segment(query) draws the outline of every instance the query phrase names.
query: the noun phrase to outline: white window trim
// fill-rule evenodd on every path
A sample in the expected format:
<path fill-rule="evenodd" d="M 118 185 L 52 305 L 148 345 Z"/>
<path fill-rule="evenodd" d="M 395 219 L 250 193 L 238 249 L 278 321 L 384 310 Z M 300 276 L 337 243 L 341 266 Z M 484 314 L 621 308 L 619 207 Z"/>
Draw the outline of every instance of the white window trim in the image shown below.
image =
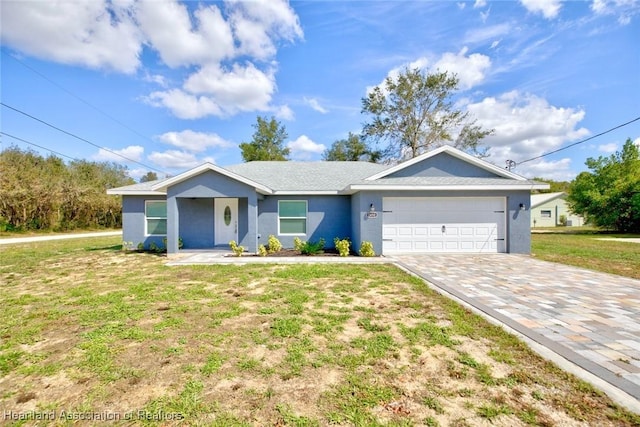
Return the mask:
<path fill-rule="evenodd" d="M 552 211 L 548 209 L 544 209 L 540 211 L 541 218 L 552 218 Z M 546 214 L 547 213 L 549 214 Z"/>
<path fill-rule="evenodd" d="M 144 225 L 145 237 L 152 236 L 166 236 L 166 234 L 149 234 L 148 231 L 148 219 L 163 219 L 167 222 L 167 217 L 153 217 L 147 216 L 147 205 L 150 203 L 168 203 L 164 200 L 145 200 L 145 204 L 144 217 L 145 215 Z"/>
<path fill-rule="evenodd" d="M 278 200 L 277 224 L 278 232 L 278 236 L 306 236 L 306 232 L 304 233 L 281 233 L 280 226 L 280 219 L 305 219 L 305 232 L 308 227 L 308 200 Z M 280 217 L 280 202 L 305 202 L 305 213 L 306 213 L 305 217 Z"/>

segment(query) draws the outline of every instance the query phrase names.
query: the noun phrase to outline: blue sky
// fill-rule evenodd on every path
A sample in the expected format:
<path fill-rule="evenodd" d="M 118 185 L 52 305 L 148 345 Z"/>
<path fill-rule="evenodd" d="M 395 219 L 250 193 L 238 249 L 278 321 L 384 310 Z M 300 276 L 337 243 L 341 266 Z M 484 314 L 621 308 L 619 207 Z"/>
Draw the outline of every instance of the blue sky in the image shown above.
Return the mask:
<path fill-rule="evenodd" d="M 503 167 L 507 159 L 521 162 L 582 140 L 640 116 L 640 0 L 599 0 L 591 2 L 530 0 L 493 2 L 415 1 L 238 1 L 210 2 L 142 1 L 1 1 L 1 125 L 3 134 L 0 149 L 13 145 L 48 152 L 12 138 L 16 137 L 73 158 L 114 161 L 128 166 L 135 179 L 151 168 L 173 175 L 208 160 L 222 166 L 242 162 L 238 143 L 250 141 L 257 116 L 275 117 L 287 128 L 293 160 L 319 160 L 324 149 L 351 132 L 358 133 L 368 118 L 361 113 L 361 100 L 370 89 L 406 66 L 457 73 L 461 89 L 454 95 L 457 108 L 467 111 L 494 134 L 484 140 L 493 163 Z M 556 154 L 517 165 L 516 173 L 568 181 L 585 168 L 584 159 L 616 152 L 628 137 L 640 144 L 640 120 L 632 124 Z M 12 109 L 17 109 L 111 151 L 106 151 L 51 128 Z M 120 153 L 138 164 L 114 155 Z"/>

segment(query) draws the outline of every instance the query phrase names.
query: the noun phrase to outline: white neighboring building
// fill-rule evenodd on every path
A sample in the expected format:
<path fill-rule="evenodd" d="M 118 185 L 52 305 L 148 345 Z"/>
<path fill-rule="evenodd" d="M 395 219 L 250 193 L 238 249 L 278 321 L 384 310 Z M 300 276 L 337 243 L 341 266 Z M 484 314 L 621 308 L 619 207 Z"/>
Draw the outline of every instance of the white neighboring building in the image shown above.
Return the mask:
<path fill-rule="evenodd" d="M 553 227 L 562 225 L 561 218 L 562 216 L 566 217 L 566 226 L 580 226 L 584 225 L 584 218 L 571 212 L 565 199 L 567 194 L 563 192 L 557 192 L 553 193 L 549 193 L 535 194 L 531 195 L 531 227 Z"/>

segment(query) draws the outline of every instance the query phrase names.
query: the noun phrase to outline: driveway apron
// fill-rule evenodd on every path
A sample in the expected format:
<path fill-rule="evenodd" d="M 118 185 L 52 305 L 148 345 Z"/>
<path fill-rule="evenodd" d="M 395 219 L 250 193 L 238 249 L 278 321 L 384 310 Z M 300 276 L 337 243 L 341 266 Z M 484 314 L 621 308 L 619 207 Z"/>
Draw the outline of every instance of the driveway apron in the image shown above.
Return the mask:
<path fill-rule="evenodd" d="M 640 401 L 640 280 L 586 270 L 574 267 L 537 260 L 525 255 L 492 254 L 488 255 L 411 254 L 393 256 L 398 264 L 502 323 L 542 345 L 636 399 Z"/>

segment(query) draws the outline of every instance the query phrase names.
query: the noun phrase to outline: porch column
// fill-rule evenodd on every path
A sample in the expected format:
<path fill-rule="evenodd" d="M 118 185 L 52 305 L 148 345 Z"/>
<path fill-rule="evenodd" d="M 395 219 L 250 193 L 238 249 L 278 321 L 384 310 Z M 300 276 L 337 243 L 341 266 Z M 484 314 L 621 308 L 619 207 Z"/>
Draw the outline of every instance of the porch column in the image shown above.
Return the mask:
<path fill-rule="evenodd" d="M 167 254 L 174 254 L 178 253 L 179 227 L 179 214 L 177 200 L 175 196 L 167 197 Z"/>

